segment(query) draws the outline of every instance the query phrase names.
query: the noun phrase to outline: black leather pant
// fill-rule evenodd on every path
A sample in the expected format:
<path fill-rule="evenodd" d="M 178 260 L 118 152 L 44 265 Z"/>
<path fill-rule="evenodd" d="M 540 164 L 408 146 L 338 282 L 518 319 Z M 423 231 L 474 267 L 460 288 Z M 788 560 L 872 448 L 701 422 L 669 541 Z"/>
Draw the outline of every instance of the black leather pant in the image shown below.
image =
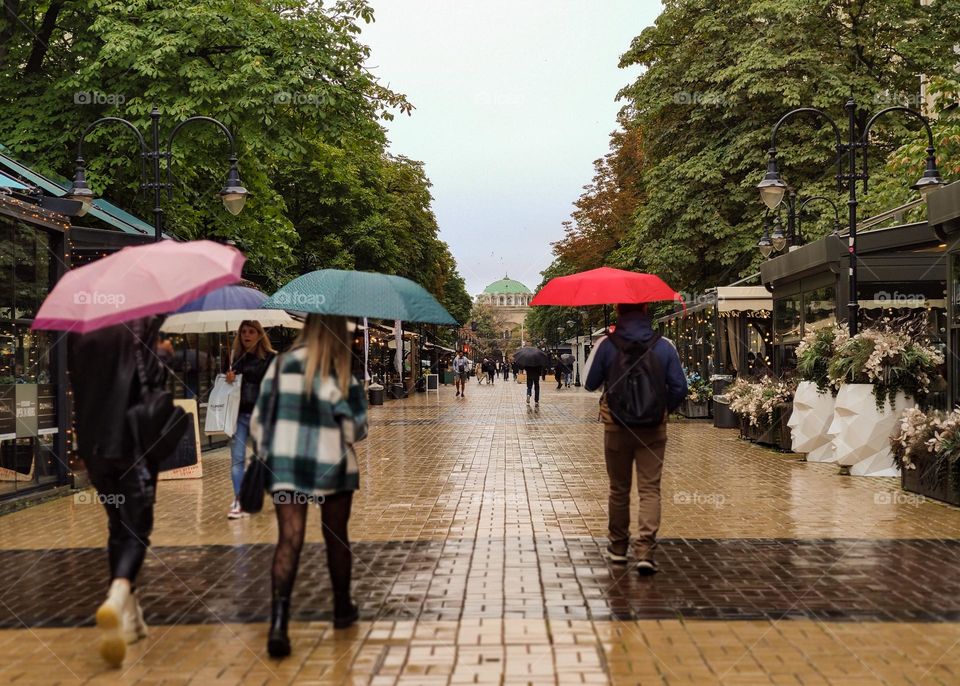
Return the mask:
<path fill-rule="evenodd" d="M 527 394 L 528 398 L 533 390 L 534 394 L 535 402 L 539 402 L 540 388 L 540 370 L 538 369 L 527 371 Z"/>
<path fill-rule="evenodd" d="M 133 585 L 145 558 L 153 525 L 154 506 L 156 497 L 157 471 L 145 461 L 140 461 L 132 466 L 122 461 L 104 461 L 88 466 L 89 476 L 108 515 L 108 553 L 111 579 L 120 578 L 128 579 Z"/>

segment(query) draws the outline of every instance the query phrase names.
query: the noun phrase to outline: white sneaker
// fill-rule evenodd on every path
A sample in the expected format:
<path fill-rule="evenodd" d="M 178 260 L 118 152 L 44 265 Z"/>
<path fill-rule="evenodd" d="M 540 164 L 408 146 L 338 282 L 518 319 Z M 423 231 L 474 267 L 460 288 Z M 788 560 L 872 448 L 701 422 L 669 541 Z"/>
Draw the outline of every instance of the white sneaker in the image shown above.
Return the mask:
<path fill-rule="evenodd" d="M 126 621 L 126 607 L 130 597 L 129 584 L 126 580 L 116 579 L 112 582 L 106 599 L 96 611 L 96 625 L 102 631 L 99 647 L 99 651 L 102 658 L 113 667 L 121 666 L 125 656 L 128 631 L 125 626 Z"/>
<path fill-rule="evenodd" d="M 227 517 L 232 520 L 241 518 L 243 514 L 238 500 L 234 500 L 232 505 L 228 513 Z"/>
<path fill-rule="evenodd" d="M 134 594 L 129 594 L 125 611 L 124 638 L 128 644 L 132 644 L 144 639 L 148 636 L 148 628 L 145 622 L 142 609 Z"/>

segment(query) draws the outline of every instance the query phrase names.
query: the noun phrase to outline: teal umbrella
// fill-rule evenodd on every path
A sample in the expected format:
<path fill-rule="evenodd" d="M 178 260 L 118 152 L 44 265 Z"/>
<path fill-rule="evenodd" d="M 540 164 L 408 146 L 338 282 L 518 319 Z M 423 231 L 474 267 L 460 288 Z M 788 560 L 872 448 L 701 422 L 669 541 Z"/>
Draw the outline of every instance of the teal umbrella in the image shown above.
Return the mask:
<path fill-rule="evenodd" d="M 450 325 L 457 325 L 456 321 L 432 295 L 417 283 L 403 277 L 367 272 L 324 269 L 302 275 L 286 284 L 264 302 L 260 307 L 307 313 L 325 314 Z"/>

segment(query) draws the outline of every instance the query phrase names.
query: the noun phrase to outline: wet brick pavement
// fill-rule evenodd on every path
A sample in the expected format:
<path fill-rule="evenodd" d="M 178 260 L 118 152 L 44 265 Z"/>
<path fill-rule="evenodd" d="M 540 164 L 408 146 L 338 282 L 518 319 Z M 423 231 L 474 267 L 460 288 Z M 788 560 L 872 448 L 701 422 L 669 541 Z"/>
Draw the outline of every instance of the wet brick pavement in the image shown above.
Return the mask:
<path fill-rule="evenodd" d="M 468 618 L 547 618 L 559 620 L 714 619 L 738 620 L 800 618 L 836 621 L 960 621 L 960 541 L 665 540 L 659 552 L 662 573 L 654 579 L 639 578 L 626 567 L 607 564 L 602 557 L 604 542 L 588 539 L 468 540 L 356 543 L 354 592 L 361 601 L 363 619 L 453 621 Z M 143 571 L 141 601 L 151 625 L 262 622 L 268 620 L 269 572 L 272 546 L 258 545 L 155 548 Z M 0 570 L 19 583 L 7 589 L 0 613 L 0 628 L 91 625 L 89 591 L 103 585 L 103 553 L 95 548 L 51 551 L 1 551 Z M 330 589 L 322 544 L 307 544 L 293 602 L 294 619 L 304 621 L 330 620 Z"/>
<path fill-rule="evenodd" d="M 277 528 L 269 502 L 263 514 L 232 522 L 224 517 L 231 498 L 226 453 L 206 454 L 203 480 L 160 483 L 153 551 L 140 578 L 140 593 L 152 628 L 150 639 L 133 646 L 122 670 L 110 671 L 99 661 L 91 618 L 105 588 L 105 517 L 90 498 L 64 498 L 0 517 L 0 683 L 243 684 L 766 684 L 934 684 L 956 686 L 960 677 L 960 510 L 902 492 L 896 480 L 839 477 L 835 466 L 808 463 L 739 441 L 734 431 L 715 430 L 708 422 L 671 422 L 665 467 L 660 574 L 649 580 L 605 561 L 606 487 L 595 394 L 547 388 L 539 411 L 524 405 L 522 386 L 499 383 L 493 387 L 470 385 L 466 401 L 454 399 L 452 389 L 371 408 L 372 431 L 358 452 L 362 475 L 350 527 L 356 553 L 354 593 L 362 608 L 361 623 L 348 631 L 333 631 L 329 621 L 330 593 L 317 514 L 312 515 L 293 603 L 293 656 L 281 662 L 267 659 L 264 645 L 269 563 Z"/>

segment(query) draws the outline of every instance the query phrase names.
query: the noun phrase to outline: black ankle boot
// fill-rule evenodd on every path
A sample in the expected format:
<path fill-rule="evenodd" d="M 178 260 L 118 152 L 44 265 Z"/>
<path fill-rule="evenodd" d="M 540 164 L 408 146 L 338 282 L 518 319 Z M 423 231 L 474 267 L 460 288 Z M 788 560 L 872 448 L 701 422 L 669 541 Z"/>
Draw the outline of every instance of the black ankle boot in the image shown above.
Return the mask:
<path fill-rule="evenodd" d="M 289 610 L 290 598 L 275 596 L 272 601 L 270 630 L 268 636 L 268 652 L 271 657 L 280 658 L 289 656 L 291 649 L 288 633 Z"/>
<path fill-rule="evenodd" d="M 344 629 L 353 625 L 358 619 L 359 615 L 357 607 L 348 599 L 344 601 L 335 600 L 334 613 L 334 620 L 333 624 L 335 629 Z"/>

